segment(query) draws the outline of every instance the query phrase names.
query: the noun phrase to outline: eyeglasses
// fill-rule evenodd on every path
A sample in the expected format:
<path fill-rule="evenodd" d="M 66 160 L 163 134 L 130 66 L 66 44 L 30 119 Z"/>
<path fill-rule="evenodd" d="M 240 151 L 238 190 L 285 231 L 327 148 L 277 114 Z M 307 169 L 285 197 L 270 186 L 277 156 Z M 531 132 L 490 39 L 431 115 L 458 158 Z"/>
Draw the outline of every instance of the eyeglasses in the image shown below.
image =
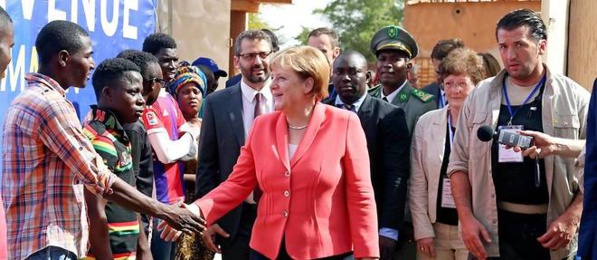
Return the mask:
<path fill-rule="evenodd" d="M 466 89 L 469 85 L 469 83 L 467 82 L 455 82 L 449 81 L 451 82 L 445 82 L 443 83 L 444 89 L 456 89 L 457 87 L 460 89 Z"/>
<path fill-rule="evenodd" d="M 154 78 L 150 79 L 145 81 L 150 82 L 157 83 L 161 86 L 159 87 L 164 87 L 164 86 L 166 82 L 164 79 Z"/>
<path fill-rule="evenodd" d="M 258 55 L 260 59 L 265 59 L 273 52 L 269 51 L 271 52 L 266 52 L 248 53 L 241 54 L 237 55 L 247 60 L 254 60 Z"/>

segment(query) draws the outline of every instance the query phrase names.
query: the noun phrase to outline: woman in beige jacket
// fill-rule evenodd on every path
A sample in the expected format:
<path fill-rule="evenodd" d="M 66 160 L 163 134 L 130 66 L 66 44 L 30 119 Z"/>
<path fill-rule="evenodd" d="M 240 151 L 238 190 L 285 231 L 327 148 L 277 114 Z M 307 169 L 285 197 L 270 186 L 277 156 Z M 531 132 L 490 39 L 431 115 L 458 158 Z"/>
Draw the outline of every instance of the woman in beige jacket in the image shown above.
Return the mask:
<path fill-rule="evenodd" d="M 458 218 L 455 205 L 451 195 L 450 182 L 446 172 L 454 133 L 460 109 L 466 98 L 475 85 L 485 77 L 485 71 L 482 59 L 472 50 L 465 48 L 460 48 L 452 51 L 441 63 L 439 68 L 448 105 L 442 109 L 428 112 L 419 119 L 414 131 L 411 155 L 410 202 L 415 236 L 418 250 L 417 259 L 448 259 L 465 260 L 468 256 L 468 252 L 460 237 L 458 229 Z"/>

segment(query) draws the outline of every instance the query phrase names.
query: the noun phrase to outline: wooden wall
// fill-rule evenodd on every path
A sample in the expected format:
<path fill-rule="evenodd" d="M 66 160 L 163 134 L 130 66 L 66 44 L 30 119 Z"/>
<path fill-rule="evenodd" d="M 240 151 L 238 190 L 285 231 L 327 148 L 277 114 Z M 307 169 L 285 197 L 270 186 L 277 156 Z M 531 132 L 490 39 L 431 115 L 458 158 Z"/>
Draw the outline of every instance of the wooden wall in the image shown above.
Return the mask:
<path fill-rule="evenodd" d="M 234 41 L 238 35 L 247 29 L 248 23 L 248 13 L 245 11 L 237 11 L 233 10 L 230 15 L 231 21 L 229 34 L 231 38 L 231 47 L 229 50 L 229 76 L 233 76 L 241 72 L 236 69 L 234 63 Z"/>
<path fill-rule="evenodd" d="M 567 68 L 567 75 L 591 92 L 593 81 L 597 76 L 597 17 L 595 14 L 597 10 L 597 1 L 593 0 L 571 0 L 570 5 L 569 34 Z"/>
<path fill-rule="evenodd" d="M 158 21 L 159 25 L 158 30 L 166 33 L 170 33 L 177 42 L 179 58 L 191 62 L 201 56 L 214 59 L 220 68 L 224 70 L 228 68 L 229 39 L 231 4 L 230 0 L 158 0 Z M 172 7 L 171 12 L 168 7 Z"/>
<path fill-rule="evenodd" d="M 495 37 L 495 25 L 502 16 L 515 9 L 528 8 L 539 11 L 541 7 L 541 1 L 506 1 L 502 2 L 469 2 L 447 3 L 423 3 L 406 5 L 403 24 L 406 30 L 413 34 L 419 45 L 420 51 L 415 63 L 418 68 L 419 87 L 434 81 L 433 68 L 429 58 L 433 47 L 439 39 L 458 38 L 462 39 L 467 46 L 479 52 L 490 52 L 500 60 Z M 583 0 L 589 3 L 596 0 Z"/>

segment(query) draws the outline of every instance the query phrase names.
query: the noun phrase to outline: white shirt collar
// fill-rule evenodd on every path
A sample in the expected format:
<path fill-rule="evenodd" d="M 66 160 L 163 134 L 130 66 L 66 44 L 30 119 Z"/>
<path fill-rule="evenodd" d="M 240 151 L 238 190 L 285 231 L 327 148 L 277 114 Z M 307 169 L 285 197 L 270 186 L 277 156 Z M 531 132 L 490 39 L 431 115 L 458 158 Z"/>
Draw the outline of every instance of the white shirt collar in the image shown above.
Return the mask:
<path fill-rule="evenodd" d="M 357 100 L 351 105 L 354 105 L 355 107 L 355 111 L 357 112 L 359 111 L 361 106 L 364 101 L 364 100 L 368 94 L 366 90 L 365 93 Z M 337 95 L 335 100 L 335 104 L 336 106 L 340 105 L 344 105 L 344 102 L 340 99 L 339 95 Z"/>
<path fill-rule="evenodd" d="M 407 80 L 405 80 L 403 84 L 398 88 L 394 91 L 388 95 L 386 96 L 383 91 L 383 87 L 382 86 L 380 98 L 383 99 L 385 96 L 388 101 L 388 102 L 392 103 L 395 98 L 401 90 L 406 84 Z"/>
<path fill-rule="evenodd" d="M 270 80 L 268 79 L 265 83 L 263 88 L 259 91 L 257 91 L 249 86 L 241 79 L 241 91 L 243 95 L 246 99 L 252 103 L 253 103 L 256 94 L 259 92 L 265 97 L 266 101 L 270 101 L 273 100 L 273 96 L 270 89 Z"/>

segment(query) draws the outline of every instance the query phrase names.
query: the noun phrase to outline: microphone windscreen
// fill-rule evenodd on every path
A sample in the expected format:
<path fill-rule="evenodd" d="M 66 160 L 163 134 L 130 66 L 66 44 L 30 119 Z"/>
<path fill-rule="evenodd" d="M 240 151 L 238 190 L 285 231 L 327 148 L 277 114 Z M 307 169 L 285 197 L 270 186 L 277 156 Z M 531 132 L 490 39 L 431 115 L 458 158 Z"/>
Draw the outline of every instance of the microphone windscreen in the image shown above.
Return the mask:
<path fill-rule="evenodd" d="M 482 126 L 478 129 L 477 134 L 478 139 L 484 142 L 487 142 L 492 140 L 493 139 L 494 131 L 492 127 L 488 125 L 483 125 L 485 126 Z"/>

